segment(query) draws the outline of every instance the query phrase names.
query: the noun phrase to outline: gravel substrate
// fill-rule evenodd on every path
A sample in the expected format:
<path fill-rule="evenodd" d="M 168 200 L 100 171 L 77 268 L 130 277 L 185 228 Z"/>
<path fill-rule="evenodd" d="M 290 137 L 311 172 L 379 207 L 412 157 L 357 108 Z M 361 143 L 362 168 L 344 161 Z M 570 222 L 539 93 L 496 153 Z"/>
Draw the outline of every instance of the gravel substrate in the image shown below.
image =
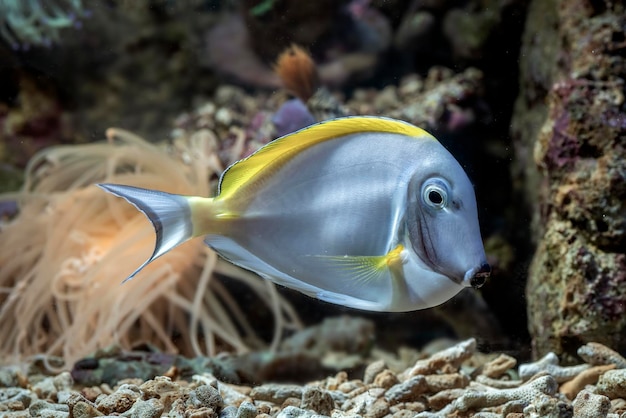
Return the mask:
<path fill-rule="evenodd" d="M 0 368 L 0 416 L 10 418 L 26 417 L 81 418 L 103 416 L 146 417 L 218 417 L 222 418 L 353 417 L 373 418 L 398 417 L 626 417 L 626 359 L 601 344 L 589 343 L 578 350 L 585 363 L 572 366 L 559 366 L 557 357 L 551 353 L 534 363 L 516 366 L 516 359 L 504 354 L 484 354 L 476 351 L 476 342 L 471 338 L 422 358 L 403 370 L 396 371 L 383 359 L 369 362 L 360 378 L 351 379 L 345 370 L 323 379 L 305 384 L 266 383 L 258 385 L 238 385 L 225 383 L 209 373 L 201 373 L 182 380 L 180 371 L 174 366 L 163 375 L 146 381 L 139 379 L 123 379 L 112 387 L 105 383 L 95 386 L 77 385 L 69 371 L 54 376 L 26 375 L 11 367 Z"/>

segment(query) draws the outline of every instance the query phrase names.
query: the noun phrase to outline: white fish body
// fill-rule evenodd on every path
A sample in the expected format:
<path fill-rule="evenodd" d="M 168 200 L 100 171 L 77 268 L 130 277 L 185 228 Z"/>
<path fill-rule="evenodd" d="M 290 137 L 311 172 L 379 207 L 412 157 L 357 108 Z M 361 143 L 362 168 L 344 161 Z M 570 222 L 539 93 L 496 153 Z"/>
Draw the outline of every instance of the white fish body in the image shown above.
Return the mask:
<path fill-rule="evenodd" d="M 460 165 L 436 139 L 424 131 L 404 122 L 374 117 L 350 117 L 323 122 L 278 139 L 226 170 L 220 181 L 220 190 L 215 198 L 187 197 L 117 185 L 99 185 L 107 191 L 125 198 L 148 216 L 158 233 L 154 255 L 131 276 L 152 260 L 192 237 L 206 235 L 205 242 L 226 259 L 275 282 L 328 302 L 372 311 L 406 311 L 431 307 L 443 303 L 467 286 L 480 286 L 489 274 L 479 229 L 473 187 Z"/>

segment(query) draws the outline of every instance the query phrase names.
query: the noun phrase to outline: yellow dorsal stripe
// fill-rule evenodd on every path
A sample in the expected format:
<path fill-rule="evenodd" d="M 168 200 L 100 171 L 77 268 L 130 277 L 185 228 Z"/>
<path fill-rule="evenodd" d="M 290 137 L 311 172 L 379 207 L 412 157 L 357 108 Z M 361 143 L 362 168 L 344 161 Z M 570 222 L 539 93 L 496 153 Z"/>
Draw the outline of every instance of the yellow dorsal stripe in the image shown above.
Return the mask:
<path fill-rule="evenodd" d="M 268 175 L 301 152 L 310 147 L 325 141 L 342 136 L 365 132 L 373 132 L 390 133 L 425 139 L 435 139 L 428 132 L 403 121 L 380 117 L 357 116 L 334 119 L 313 125 L 277 139 L 257 151 L 250 156 L 230 166 L 224 173 L 220 182 L 218 199 L 225 199 L 234 195 L 243 188 L 255 181 L 263 181 L 264 175 Z"/>

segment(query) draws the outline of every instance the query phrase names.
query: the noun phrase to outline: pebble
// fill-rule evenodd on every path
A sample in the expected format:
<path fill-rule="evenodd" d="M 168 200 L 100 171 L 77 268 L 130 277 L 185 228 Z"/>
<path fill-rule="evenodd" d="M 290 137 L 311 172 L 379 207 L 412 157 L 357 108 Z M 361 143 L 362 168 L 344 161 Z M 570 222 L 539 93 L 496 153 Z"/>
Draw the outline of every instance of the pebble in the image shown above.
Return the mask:
<path fill-rule="evenodd" d="M 319 388 L 309 386 L 304 389 L 300 406 L 303 409 L 312 410 L 319 414 L 329 416 L 331 411 L 335 408 L 334 400 L 328 392 Z"/>
<path fill-rule="evenodd" d="M 26 378 L 20 371 L 13 368 L 6 367 L 8 368 L 0 368 L 0 388 L 23 387 L 25 382 Z"/>
<path fill-rule="evenodd" d="M 292 397 L 302 398 L 302 387 L 297 385 L 279 384 L 267 384 L 253 388 L 249 395 L 254 399 L 265 400 L 278 404 L 282 404 L 287 398 Z"/>
<path fill-rule="evenodd" d="M 27 409 L 36 397 L 30 390 L 17 387 L 11 387 L 7 388 L 0 388 L 0 411 L 8 409 L 11 410 L 18 410 Z"/>
<path fill-rule="evenodd" d="M 152 398 L 153 399 L 144 400 L 140 399 L 136 401 L 130 409 L 123 413 L 119 415 L 121 416 L 131 418 L 160 418 L 165 408 L 162 402 L 158 399 Z"/>
<path fill-rule="evenodd" d="M 366 367 L 363 378 L 363 383 L 368 384 L 373 383 L 377 375 L 387 368 L 386 364 L 384 360 L 379 360 L 374 362 L 373 362 Z"/>
<path fill-rule="evenodd" d="M 96 404 L 96 408 L 105 414 L 124 412 L 130 409 L 138 398 L 139 399 L 142 393 L 137 385 L 122 384 L 113 394 L 98 397 Z"/>
<path fill-rule="evenodd" d="M 43 400 L 36 400 L 29 408 L 29 412 L 32 417 L 49 418 L 69 418 L 69 409 L 67 405 L 54 403 Z"/>
<path fill-rule="evenodd" d="M 229 405 L 222 409 L 219 414 L 219 418 L 240 418 L 238 414 L 238 408 L 233 405 Z M 255 414 L 251 416 L 247 416 L 244 418 L 255 418 L 256 416 L 256 411 Z"/>
<path fill-rule="evenodd" d="M 293 406 L 288 406 L 281 411 L 275 418 L 322 418 L 322 416 L 306 410 Z"/>
<path fill-rule="evenodd" d="M 385 397 L 390 404 L 396 404 L 402 402 L 414 400 L 420 395 L 426 391 L 428 387 L 428 385 L 424 376 L 418 375 L 419 376 L 414 376 L 403 382 L 397 384 L 390 388 L 385 395 Z"/>
<path fill-rule="evenodd" d="M 236 412 L 236 418 L 254 418 L 257 416 L 258 412 L 257 407 L 251 402 L 245 401 L 240 405 Z"/>

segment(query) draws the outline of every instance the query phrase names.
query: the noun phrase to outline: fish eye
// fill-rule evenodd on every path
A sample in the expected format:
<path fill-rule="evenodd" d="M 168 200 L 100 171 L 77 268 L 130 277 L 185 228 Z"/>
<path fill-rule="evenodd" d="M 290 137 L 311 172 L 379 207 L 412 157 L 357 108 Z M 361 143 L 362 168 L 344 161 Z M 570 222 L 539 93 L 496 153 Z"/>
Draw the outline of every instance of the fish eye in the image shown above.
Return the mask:
<path fill-rule="evenodd" d="M 439 179 L 434 179 L 425 183 L 422 189 L 422 199 L 426 205 L 435 209 L 441 209 L 447 206 L 448 200 L 448 188 L 446 183 Z"/>

